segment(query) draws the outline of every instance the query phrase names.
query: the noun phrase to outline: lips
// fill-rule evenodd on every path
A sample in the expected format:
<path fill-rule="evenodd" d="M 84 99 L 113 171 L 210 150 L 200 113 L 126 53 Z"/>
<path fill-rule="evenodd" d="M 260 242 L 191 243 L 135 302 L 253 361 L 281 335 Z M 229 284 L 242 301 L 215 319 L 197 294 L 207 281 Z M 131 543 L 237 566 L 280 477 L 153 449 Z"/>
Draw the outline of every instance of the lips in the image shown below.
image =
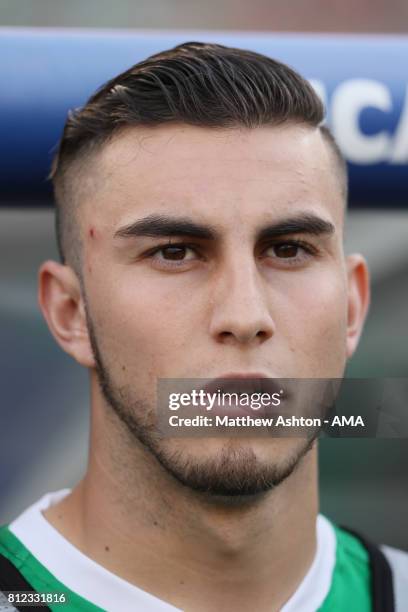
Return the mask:
<path fill-rule="evenodd" d="M 255 373 L 253 374 L 233 374 L 231 375 L 227 374 L 210 380 L 203 388 L 205 392 L 210 393 L 223 392 L 243 394 L 264 393 L 272 394 L 277 393 L 282 389 L 278 379 L 268 378 L 260 374 Z"/>
<path fill-rule="evenodd" d="M 225 375 L 212 379 L 201 388 L 207 393 L 212 395 L 217 394 L 237 394 L 238 398 L 238 403 L 232 401 L 228 406 L 224 403 L 216 402 L 212 410 L 212 414 L 217 415 L 233 414 L 237 416 L 241 415 L 264 416 L 272 409 L 264 405 L 260 405 L 255 409 L 251 407 L 254 404 L 249 405 L 243 404 L 240 399 L 244 394 L 250 398 L 253 394 L 267 394 L 271 396 L 279 393 L 282 389 L 278 379 L 268 378 L 261 374 L 256 373 L 252 374 L 239 374 Z"/>

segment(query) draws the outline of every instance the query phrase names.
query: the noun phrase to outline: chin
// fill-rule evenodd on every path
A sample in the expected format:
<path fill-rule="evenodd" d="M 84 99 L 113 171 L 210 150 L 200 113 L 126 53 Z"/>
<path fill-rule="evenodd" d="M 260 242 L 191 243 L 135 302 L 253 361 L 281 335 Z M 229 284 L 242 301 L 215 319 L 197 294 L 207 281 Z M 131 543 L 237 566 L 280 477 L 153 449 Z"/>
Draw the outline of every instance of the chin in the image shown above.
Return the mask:
<path fill-rule="evenodd" d="M 302 438 L 271 439 L 267 440 L 251 439 L 192 438 L 188 439 L 168 440 L 150 450 L 166 473 L 177 485 L 196 493 L 201 498 L 211 503 L 234 506 L 257 502 L 279 486 L 290 476 L 313 446 L 314 440 Z"/>

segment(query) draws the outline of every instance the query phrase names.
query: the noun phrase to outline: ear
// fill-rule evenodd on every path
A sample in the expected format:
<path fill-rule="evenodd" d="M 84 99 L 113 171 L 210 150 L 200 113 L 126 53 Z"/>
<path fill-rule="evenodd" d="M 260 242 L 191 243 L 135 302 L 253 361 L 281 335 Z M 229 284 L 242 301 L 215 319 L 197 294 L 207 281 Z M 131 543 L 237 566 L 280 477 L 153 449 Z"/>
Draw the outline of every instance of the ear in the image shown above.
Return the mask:
<path fill-rule="evenodd" d="M 348 288 L 347 334 L 346 347 L 347 358 L 351 358 L 357 347 L 367 313 L 370 301 L 370 293 L 369 274 L 367 264 L 363 256 L 356 254 L 346 257 Z"/>
<path fill-rule="evenodd" d="M 63 350 L 73 357 L 77 362 L 86 367 L 94 367 L 95 363 L 87 329 L 85 309 L 78 279 L 75 273 L 69 266 L 60 264 L 54 261 L 45 261 L 40 268 L 38 277 L 39 281 L 38 299 L 41 310 L 51 332 L 54 337 Z"/>

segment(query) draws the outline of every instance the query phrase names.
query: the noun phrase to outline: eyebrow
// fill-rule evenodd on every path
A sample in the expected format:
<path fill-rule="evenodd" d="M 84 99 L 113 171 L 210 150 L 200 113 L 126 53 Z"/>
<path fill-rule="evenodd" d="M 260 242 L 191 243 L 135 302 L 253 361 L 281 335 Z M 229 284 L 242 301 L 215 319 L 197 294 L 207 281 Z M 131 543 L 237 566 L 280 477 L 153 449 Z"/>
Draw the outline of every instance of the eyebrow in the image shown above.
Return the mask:
<path fill-rule="evenodd" d="M 287 218 L 267 226 L 261 229 L 257 236 L 258 240 L 261 241 L 268 239 L 276 238 L 291 234 L 306 234 L 315 236 L 324 235 L 332 235 L 335 231 L 335 226 L 330 222 L 314 214 L 308 213 L 303 213 L 295 216 Z"/>
<path fill-rule="evenodd" d="M 124 238 L 146 236 L 150 237 L 177 236 L 184 236 L 213 240 L 218 236 L 218 232 L 213 227 L 194 222 L 188 218 L 182 217 L 171 217 L 159 215 L 150 215 L 146 217 L 130 224 L 116 231 L 114 236 Z"/>
<path fill-rule="evenodd" d="M 201 239 L 214 240 L 219 237 L 220 233 L 214 226 L 197 223 L 186 217 L 175 217 L 160 215 L 151 215 L 120 228 L 115 232 L 114 237 L 125 238 L 139 237 L 143 236 L 154 237 L 182 236 Z M 257 234 L 257 240 L 263 240 L 276 238 L 290 234 L 308 234 L 316 236 L 324 234 L 333 234 L 335 230 L 334 224 L 314 214 L 308 213 L 303 213 L 276 222 L 260 229 Z"/>

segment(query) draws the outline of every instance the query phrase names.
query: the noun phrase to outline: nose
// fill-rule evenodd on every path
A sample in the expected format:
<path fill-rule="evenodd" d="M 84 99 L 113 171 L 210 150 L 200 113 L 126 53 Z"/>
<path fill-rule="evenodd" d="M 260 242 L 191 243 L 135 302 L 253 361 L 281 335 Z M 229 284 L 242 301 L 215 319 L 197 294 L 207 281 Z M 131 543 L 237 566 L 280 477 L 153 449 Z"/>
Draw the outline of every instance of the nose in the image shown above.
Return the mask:
<path fill-rule="evenodd" d="M 226 344 L 247 345 L 255 345 L 260 344 L 271 338 L 275 330 L 275 325 L 270 310 L 267 297 L 267 289 L 261 277 L 255 261 L 253 259 L 246 262 L 242 262 L 238 265 L 231 265 L 219 275 L 213 289 L 212 301 L 213 305 L 210 327 L 210 332 L 216 341 Z"/>

